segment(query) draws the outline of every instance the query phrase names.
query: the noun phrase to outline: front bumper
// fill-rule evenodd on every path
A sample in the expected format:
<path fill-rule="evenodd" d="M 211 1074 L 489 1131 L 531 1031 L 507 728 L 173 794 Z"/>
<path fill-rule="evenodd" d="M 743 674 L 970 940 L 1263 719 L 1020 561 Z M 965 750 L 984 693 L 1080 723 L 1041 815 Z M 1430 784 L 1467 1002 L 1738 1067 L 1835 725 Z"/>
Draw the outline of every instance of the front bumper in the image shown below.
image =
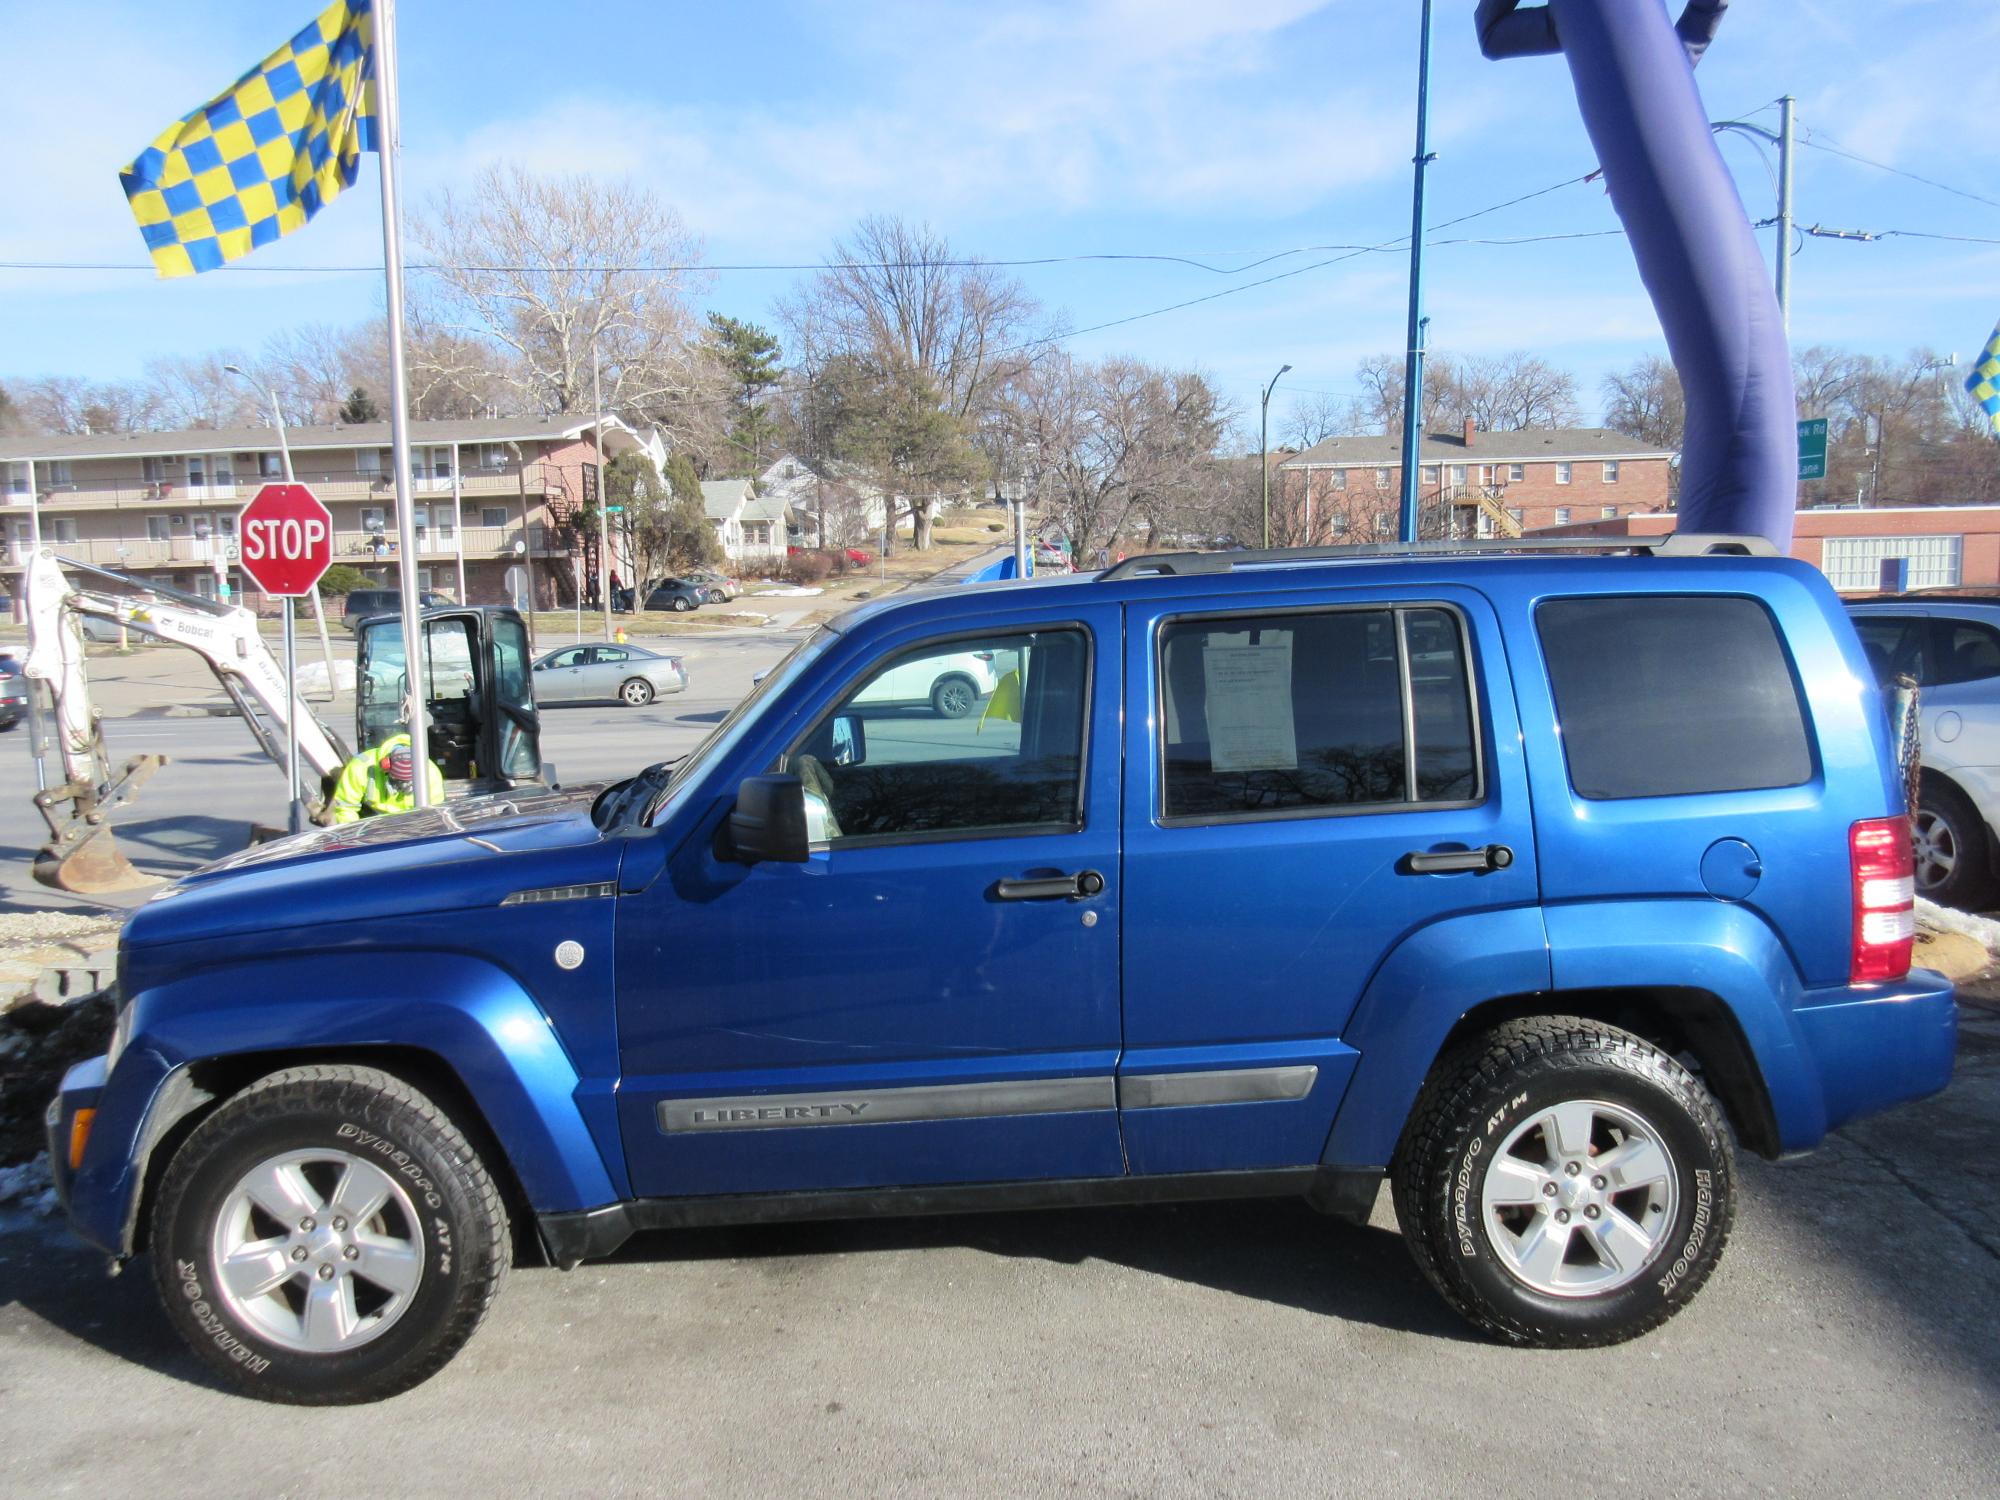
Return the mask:
<path fill-rule="evenodd" d="M 1815 1144 L 1821 1134 L 1858 1117 L 1939 1092 L 1950 1084 L 1955 1063 L 1957 1018 L 1954 985 L 1941 974 L 1920 968 L 1894 984 L 1847 986 L 1806 992 L 1793 1011 L 1805 1069 L 1817 1084 L 1819 1110 L 1799 1113 L 1821 1116 L 1807 1139 L 1795 1139 L 1797 1112 L 1784 1132 L 1786 1149 L 1802 1149 Z"/>

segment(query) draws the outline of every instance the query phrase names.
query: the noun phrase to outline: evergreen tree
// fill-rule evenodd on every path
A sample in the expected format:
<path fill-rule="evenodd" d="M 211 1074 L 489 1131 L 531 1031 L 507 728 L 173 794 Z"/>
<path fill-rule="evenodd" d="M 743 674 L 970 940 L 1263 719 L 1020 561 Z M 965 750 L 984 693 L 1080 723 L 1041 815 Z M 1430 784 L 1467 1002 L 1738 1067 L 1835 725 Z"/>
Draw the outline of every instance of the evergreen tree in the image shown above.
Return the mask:
<path fill-rule="evenodd" d="M 774 448 L 775 420 L 760 402 L 763 395 L 782 378 L 781 347 L 773 334 L 757 325 L 713 312 L 708 314 L 710 346 L 725 371 L 735 407 L 729 434 L 733 460 L 728 470 L 756 474 L 764 467 L 767 454 Z"/>
<path fill-rule="evenodd" d="M 339 411 L 340 423 L 351 425 L 370 423 L 382 420 L 382 414 L 372 396 L 365 387 L 354 386 Z"/>

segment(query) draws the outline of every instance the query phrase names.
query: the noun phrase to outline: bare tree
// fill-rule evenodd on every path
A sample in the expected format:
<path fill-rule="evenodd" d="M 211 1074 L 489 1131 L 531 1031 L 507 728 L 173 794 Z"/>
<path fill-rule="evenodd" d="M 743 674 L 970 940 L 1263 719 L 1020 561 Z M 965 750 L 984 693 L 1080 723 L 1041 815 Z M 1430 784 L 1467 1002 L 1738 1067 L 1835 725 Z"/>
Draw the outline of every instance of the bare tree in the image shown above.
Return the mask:
<path fill-rule="evenodd" d="M 1282 440 L 1285 445 L 1300 450 L 1309 448 L 1329 438 L 1348 434 L 1354 431 L 1352 402 L 1330 394 L 1310 393 L 1293 405 L 1281 429 Z"/>
<path fill-rule="evenodd" d="M 168 429 L 213 429 L 267 425 L 270 419 L 253 390 L 224 370 L 227 364 L 249 365 L 247 357 L 231 350 L 190 356 L 165 356 L 147 362 L 144 381 L 152 400 L 152 413 L 161 426 Z"/>
<path fill-rule="evenodd" d="M 1025 349 L 1040 309 L 1016 280 L 955 255 L 948 242 L 927 227 L 880 216 L 864 219 L 849 238 L 836 242 L 824 268 L 781 304 L 780 313 L 812 410 L 793 421 L 812 430 L 832 454 L 870 461 L 894 511 L 900 503 L 911 517 L 913 545 L 926 548 L 943 487 L 978 476 L 981 456 L 973 441 L 991 406 L 1028 365 Z M 870 429 L 893 416 L 895 431 Z M 885 545 L 893 540 L 893 518 L 886 529 Z"/>
<path fill-rule="evenodd" d="M 1086 561 L 1142 528 L 1151 543 L 1188 528 L 1192 502 L 1206 501 L 1206 515 L 1214 517 L 1214 448 L 1229 418 L 1206 379 L 1198 373 L 1165 371 L 1130 359 L 1114 358 L 1092 366 L 1060 352 L 1041 359 L 1020 387 L 1022 431 L 1037 457 L 1036 487 L 1044 516 L 1061 530 L 1075 559 Z"/>
<path fill-rule="evenodd" d="M 492 386 L 508 392 L 518 410 L 576 412 L 591 408 L 593 352 L 600 359 L 606 407 L 675 428 L 691 403 L 711 397 L 691 297 L 703 284 L 700 242 L 672 208 L 642 188 L 580 176 L 541 178 L 516 165 L 488 168 L 463 195 L 445 189 L 412 221 L 412 239 L 430 263 L 412 297 L 413 367 L 470 401 Z"/>
<path fill-rule="evenodd" d="M 1601 384 L 1607 426 L 1649 444 L 1678 451 L 1682 445 L 1685 421 L 1685 403 L 1679 376 L 1670 361 L 1656 354 L 1640 357 L 1624 371 L 1607 374 Z"/>

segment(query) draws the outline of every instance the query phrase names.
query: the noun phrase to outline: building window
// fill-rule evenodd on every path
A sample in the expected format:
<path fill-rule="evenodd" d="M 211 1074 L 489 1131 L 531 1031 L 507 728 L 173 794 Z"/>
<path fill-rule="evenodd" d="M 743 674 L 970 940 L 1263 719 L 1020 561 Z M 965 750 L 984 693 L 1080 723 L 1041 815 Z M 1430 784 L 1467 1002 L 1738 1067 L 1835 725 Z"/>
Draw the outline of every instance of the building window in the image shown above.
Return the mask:
<path fill-rule="evenodd" d="M 1421 481 L 1425 484 L 1435 484 L 1439 482 L 1440 470 L 1438 465 L 1425 465 L 1420 468 Z"/>
<path fill-rule="evenodd" d="M 29 491 L 28 464 L 24 462 L 10 462 L 4 465 L 6 493 L 11 497 L 25 497 Z"/>
<path fill-rule="evenodd" d="M 45 516 L 42 521 L 43 536 L 44 542 L 72 544 L 79 540 L 77 522 L 74 517 L 55 517 Z"/>
<path fill-rule="evenodd" d="M 148 484 L 156 484 L 162 481 L 162 466 L 160 458 L 153 456 L 146 456 L 141 458 L 142 480 Z"/>
<path fill-rule="evenodd" d="M 1569 524 L 1571 520 L 1571 509 L 1567 507 L 1557 507 L 1554 512 L 1554 524 L 1561 525 Z"/>
<path fill-rule="evenodd" d="M 771 543 L 772 524 L 768 521 L 755 521 L 743 523 L 743 536 L 745 544 L 752 547 L 768 547 Z"/>
<path fill-rule="evenodd" d="M 1522 482 L 1525 478 L 1525 465 L 1520 463 L 1510 463 L 1507 467 L 1508 472 L 1507 476 L 1509 482 Z"/>
<path fill-rule="evenodd" d="M 1450 483 L 1454 486 L 1463 487 L 1467 482 L 1467 468 L 1464 464 L 1450 466 Z"/>
<path fill-rule="evenodd" d="M 268 480 L 278 479 L 282 477 L 281 455 L 273 452 L 261 452 L 256 455 L 257 468 L 260 478 Z"/>
<path fill-rule="evenodd" d="M 1347 471 L 1343 469 L 1335 469 L 1330 471 L 1330 485 L 1332 490 L 1343 493 L 1347 488 Z"/>
<path fill-rule="evenodd" d="M 1521 507 L 1506 507 L 1507 513 L 1517 524 L 1524 522 L 1524 509 Z"/>
<path fill-rule="evenodd" d="M 1618 514 L 1618 508 L 1614 505 L 1608 505 L 1600 508 L 1600 518 L 1615 518 Z"/>
<path fill-rule="evenodd" d="M 1605 461 L 1602 466 L 1603 474 L 1603 482 L 1608 484 L 1617 483 L 1619 479 L 1619 463 L 1615 461 Z"/>
<path fill-rule="evenodd" d="M 1396 531 L 1395 517 L 1393 513 L 1387 512 L 1377 512 L 1375 518 L 1375 526 L 1378 535 L 1393 536 Z"/>
<path fill-rule="evenodd" d="M 1560 485 L 1566 485 L 1572 482 L 1572 465 L 1568 462 L 1558 462 L 1555 466 L 1555 482 Z"/>
<path fill-rule="evenodd" d="M 73 480 L 70 462 L 66 460 L 50 460 L 44 465 L 47 482 L 51 485 L 73 485 Z"/>
<path fill-rule="evenodd" d="M 1349 534 L 1350 528 L 1350 519 L 1345 513 L 1335 513 L 1332 518 L 1331 525 L 1332 534 L 1337 537 L 1343 537 Z"/>
<path fill-rule="evenodd" d="M 381 475 L 383 471 L 382 451 L 372 448 L 355 449 L 356 472 L 364 478 L 372 478 Z"/>
<path fill-rule="evenodd" d="M 378 507 L 362 507 L 360 511 L 361 530 L 379 535 L 384 532 L 386 515 L 384 508 Z"/>
<path fill-rule="evenodd" d="M 1955 587 L 1962 583 L 1962 536 L 1940 535 L 1887 537 L 1828 537 L 1824 540 L 1822 569 L 1835 588 L 1844 592 L 1875 591 L 1880 587 L 1882 562 L 1895 557 L 1909 559 L 1908 589 Z"/>
<path fill-rule="evenodd" d="M 480 511 L 480 526 L 491 528 L 500 528 L 507 526 L 507 513 L 503 507 L 482 507 Z"/>
<path fill-rule="evenodd" d="M 1389 488 L 1391 483 L 1391 470 L 1387 467 L 1377 467 L 1374 471 L 1374 480 L 1377 490 L 1385 490 Z"/>
<path fill-rule="evenodd" d="M 168 518 L 162 515 L 154 515 L 146 518 L 148 542 L 166 542 L 170 540 L 170 530 Z"/>

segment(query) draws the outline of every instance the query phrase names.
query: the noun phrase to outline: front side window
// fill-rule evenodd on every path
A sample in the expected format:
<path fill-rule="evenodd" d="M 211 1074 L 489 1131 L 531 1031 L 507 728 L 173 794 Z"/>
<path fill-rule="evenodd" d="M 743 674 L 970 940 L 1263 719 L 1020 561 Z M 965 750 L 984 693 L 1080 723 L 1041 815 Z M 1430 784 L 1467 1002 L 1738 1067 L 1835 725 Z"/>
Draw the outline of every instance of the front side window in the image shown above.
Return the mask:
<path fill-rule="evenodd" d="M 1075 829 L 1082 821 L 1081 794 L 1090 656 L 1087 636 L 1075 626 L 952 640 L 902 652 L 864 671 L 829 714 L 789 750 L 783 764 L 805 784 L 816 838 L 837 842 Z"/>
<path fill-rule="evenodd" d="M 1666 595 L 1557 600 L 1541 604 L 1536 614 L 1573 787 L 1585 799 L 1598 800 L 1789 787 L 1809 780 L 1813 764 L 1799 694 L 1786 653 L 1765 607 L 1747 597 Z"/>
<path fill-rule="evenodd" d="M 1936 623 L 1939 634 L 1937 646 L 1938 682 L 1945 683 L 1981 681 L 2000 676 L 2000 634 L 1991 626 L 1976 621 L 1939 619 Z"/>
<path fill-rule="evenodd" d="M 1908 617 L 1869 615 L 1856 618 L 1854 622 L 1870 665 L 1879 683 L 1886 686 L 1898 675 L 1909 675 L 1922 686 L 1931 686 L 1935 680 L 1928 670 L 1929 620 L 1925 617 Z"/>
<path fill-rule="evenodd" d="M 1211 822 L 1238 818 L 1384 809 L 1415 804 L 1476 800 L 1479 789 L 1466 651 L 1459 617 L 1445 609 L 1429 606 L 1185 619 L 1167 622 L 1161 633 L 1161 815 L 1164 821 Z"/>

